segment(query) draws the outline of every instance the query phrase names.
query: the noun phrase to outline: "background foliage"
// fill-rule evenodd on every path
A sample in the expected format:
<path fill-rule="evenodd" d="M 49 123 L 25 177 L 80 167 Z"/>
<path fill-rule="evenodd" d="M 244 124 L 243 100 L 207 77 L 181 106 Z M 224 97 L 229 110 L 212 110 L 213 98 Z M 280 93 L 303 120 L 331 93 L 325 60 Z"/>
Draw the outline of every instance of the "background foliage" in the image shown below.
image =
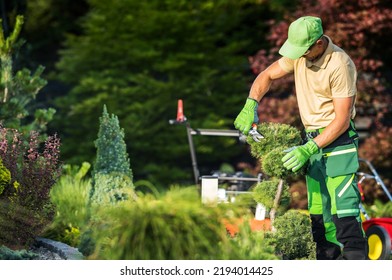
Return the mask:
<path fill-rule="evenodd" d="M 61 126 L 64 137 L 63 156 L 72 161 L 89 160 L 93 157 L 92 142 L 96 126 L 92 125 L 97 117 L 104 103 L 117 115 L 124 128 L 130 156 L 136 159 L 132 164 L 135 178 L 146 178 L 157 184 L 166 184 L 175 180 L 184 181 L 192 179 L 191 165 L 185 128 L 181 126 L 170 126 L 167 121 L 176 117 L 177 99 L 183 99 L 185 114 L 194 128 L 231 128 L 235 112 L 241 107 L 247 91 L 246 74 L 250 74 L 246 55 L 262 43 L 262 33 L 265 29 L 265 23 L 255 20 L 266 13 L 266 6 L 258 4 L 254 1 L 154 1 L 142 2 L 134 0 L 113 2 L 89 1 L 91 9 L 82 22 L 83 35 L 79 36 L 68 36 L 57 67 L 58 78 L 72 87 L 70 93 L 57 101 L 59 112 L 54 128 Z M 244 147 L 236 146 L 237 139 L 224 138 L 206 139 L 194 139 L 201 165 L 208 170 L 217 169 L 223 161 L 230 161 L 239 156 Z M 250 24 L 255 24 L 254 29 L 246 28 Z M 75 138 L 82 140 L 76 145 Z"/>
<path fill-rule="evenodd" d="M 126 141 L 130 157 L 138 159 L 133 165 L 135 179 L 147 179 L 163 185 L 176 181 L 191 181 L 192 175 L 188 146 L 184 127 L 168 126 L 167 120 L 175 117 L 177 98 L 184 99 L 186 115 L 194 128 L 230 128 L 233 120 L 243 104 L 253 78 L 269 63 L 278 57 L 277 50 L 286 38 L 288 24 L 297 17 L 306 14 L 322 16 L 326 33 L 354 59 L 359 71 L 359 91 L 357 124 L 365 123 L 370 134 L 361 138 L 360 155 L 373 162 L 387 184 L 390 188 L 391 152 L 390 104 L 391 88 L 391 45 L 389 33 L 392 22 L 391 8 L 388 1 L 379 0 L 359 1 L 328 0 L 226 1 L 150 1 L 143 3 L 128 0 L 110 3 L 106 1 L 36 0 L 1 0 L 0 9 L 5 36 L 12 32 L 17 14 L 24 14 L 25 22 L 20 36 L 26 40 L 18 55 L 13 53 L 15 72 L 25 67 L 34 69 L 44 64 L 46 69 L 42 74 L 47 82 L 36 97 L 34 108 L 57 108 L 56 121 L 49 124 L 51 131 L 59 133 L 63 141 L 62 156 L 64 160 L 76 164 L 86 161 L 93 162 L 95 154 L 93 143 L 98 125 L 95 121 L 100 114 L 104 102 L 124 125 Z M 236 168 L 249 168 L 249 164 L 240 163 L 251 160 L 247 155 L 247 147 L 233 139 L 195 138 L 201 175 L 218 169 L 222 162 L 239 163 Z M 259 111 L 261 121 L 286 123 L 301 127 L 291 78 L 275 84 L 260 106 Z M 369 202 L 383 195 L 369 182 L 365 189 Z"/>

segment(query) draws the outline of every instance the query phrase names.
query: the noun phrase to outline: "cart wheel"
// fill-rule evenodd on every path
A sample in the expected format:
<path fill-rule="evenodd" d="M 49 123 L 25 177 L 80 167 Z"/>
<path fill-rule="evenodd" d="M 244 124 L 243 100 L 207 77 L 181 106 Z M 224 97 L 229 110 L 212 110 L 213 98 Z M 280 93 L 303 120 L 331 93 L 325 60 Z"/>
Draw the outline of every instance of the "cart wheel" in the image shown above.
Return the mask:
<path fill-rule="evenodd" d="M 371 226 L 366 232 L 366 234 L 368 241 L 369 248 L 368 257 L 371 260 L 385 260 L 389 259 L 391 252 L 391 241 L 390 237 L 388 233 L 383 227 L 375 225 L 376 226 Z"/>

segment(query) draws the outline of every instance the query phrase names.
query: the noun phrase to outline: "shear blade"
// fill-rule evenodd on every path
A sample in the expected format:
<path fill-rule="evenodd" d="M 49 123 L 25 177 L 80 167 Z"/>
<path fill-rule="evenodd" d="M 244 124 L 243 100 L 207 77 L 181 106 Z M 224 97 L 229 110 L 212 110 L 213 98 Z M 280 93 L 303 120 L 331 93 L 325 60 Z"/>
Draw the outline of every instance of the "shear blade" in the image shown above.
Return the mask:
<path fill-rule="evenodd" d="M 258 132 L 258 131 L 253 129 L 253 130 L 250 131 L 250 133 L 254 141 L 259 142 L 265 137 Z"/>

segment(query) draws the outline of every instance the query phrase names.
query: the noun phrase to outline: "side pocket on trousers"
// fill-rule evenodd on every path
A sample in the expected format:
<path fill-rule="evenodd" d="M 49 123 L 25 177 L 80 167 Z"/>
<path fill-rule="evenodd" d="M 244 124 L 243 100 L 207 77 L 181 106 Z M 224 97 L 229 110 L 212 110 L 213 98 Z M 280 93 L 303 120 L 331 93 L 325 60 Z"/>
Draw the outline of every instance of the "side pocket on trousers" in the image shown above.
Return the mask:
<path fill-rule="evenodd" d="M 353 142 L 352 144 L 344 145 L 332 148 L 323 149 L 323 158 L 326 168 L 326 176 L 333 177 L 340 176 L 354 173 L 358 170 L 359 166 L 358 154 L 356 145 Z"/>

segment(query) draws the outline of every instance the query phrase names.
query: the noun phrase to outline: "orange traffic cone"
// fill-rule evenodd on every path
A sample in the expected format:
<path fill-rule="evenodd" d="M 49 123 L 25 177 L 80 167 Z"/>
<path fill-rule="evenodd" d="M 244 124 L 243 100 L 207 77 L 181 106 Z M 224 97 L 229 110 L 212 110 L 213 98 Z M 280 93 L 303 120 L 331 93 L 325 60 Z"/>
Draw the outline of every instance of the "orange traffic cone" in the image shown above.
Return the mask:
<path fill-rule="evenodd" d="M 180 98 L 178 101 L 177 114 L 177 116 L 176 121 L 179 122 L 184 122 L 186 119 L 183 112 L 183 102 Z"/>

